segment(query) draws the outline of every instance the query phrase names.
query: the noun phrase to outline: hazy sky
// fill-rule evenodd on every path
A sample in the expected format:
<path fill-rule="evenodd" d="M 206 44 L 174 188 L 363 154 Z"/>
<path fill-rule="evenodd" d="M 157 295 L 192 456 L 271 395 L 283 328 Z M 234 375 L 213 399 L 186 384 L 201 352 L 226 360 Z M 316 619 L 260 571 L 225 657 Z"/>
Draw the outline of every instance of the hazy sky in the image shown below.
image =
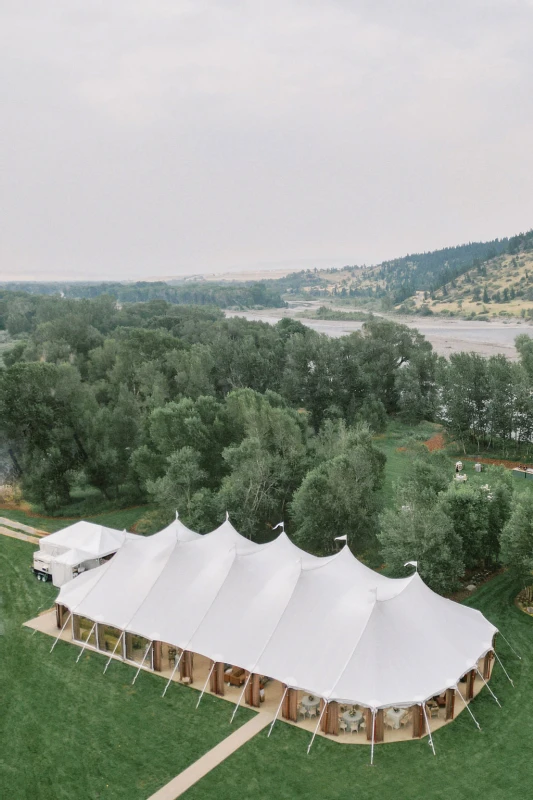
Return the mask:
<path fill-rule="evenodd" d="M 533 0 L 255 0 L 3 0 L 0 5 L 1 113 L 0 182 L 1 190 L 0 278 L 131 278 L 283 265 L 370 263 L 414 251 L 509 234 L 533 227 Z"/>

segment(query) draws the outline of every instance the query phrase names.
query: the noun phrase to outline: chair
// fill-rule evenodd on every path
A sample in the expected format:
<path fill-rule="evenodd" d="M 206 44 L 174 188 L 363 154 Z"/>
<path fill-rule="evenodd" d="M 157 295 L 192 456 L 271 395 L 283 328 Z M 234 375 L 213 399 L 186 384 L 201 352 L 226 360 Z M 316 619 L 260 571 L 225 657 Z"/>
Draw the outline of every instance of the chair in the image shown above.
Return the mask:
<path fill-rule="evenodd" d="M 307 710 L 304 706 L 300 705 L 297 710 L 298 717 L 299 716 L 301 716 L 304 720 L 307 716 Z"/>
<path fill-rule="evenodd" d="M 316 717 L 317 715 L 317 707 L 315 706 L 313 707 L 309 707 L 307 710 L 309 717 Z"/>
<path fill-rule="evenodd" d="M 341 718 L 339 718 L 339 729 L 344 733 L 346 733 L 348 728 L 347 723 Z"/>
<path fill-rule="evenodd" d="M 351 732 L 352 734 L 357 733 L 359 733 L 359 727 L 361 723 L 361 721 L 357 722 L 355 721 L 351 723 Z"/>
<path fill-rule="evenodd" d="M 430 706 L 428 707 L 429 711 L 429 717 L 432 718 L 438 718 L 439 716 L 439 707 L 437 706 Z"/>

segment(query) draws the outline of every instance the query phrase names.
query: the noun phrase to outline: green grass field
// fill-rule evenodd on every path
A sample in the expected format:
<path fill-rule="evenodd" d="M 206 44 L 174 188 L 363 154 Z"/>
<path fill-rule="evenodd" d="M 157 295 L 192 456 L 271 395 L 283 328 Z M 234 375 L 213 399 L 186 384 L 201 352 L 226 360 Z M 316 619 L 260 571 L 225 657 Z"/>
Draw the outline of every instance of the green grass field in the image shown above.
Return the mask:
<path fill-rule="evenodd" d="M 233 726 L 228 725 L 232 707 L 225 701 L 206 695 L 196 713 L 197 692 L 180 685 L 172 686 L 163 700 L 161 694 L 164 684 L 162 678 L 142 672 L 133 688 L 134 667 L 114 662 L 104 677 L 105 656 L 89 652 L 75 665 L 79 649 L 61 641 L 50 655 L 51 638 L 22 627 L 22 623 L 53 603 L 57 590 L 49 584 L 39 583 L 29 571 L 33 545 L 0 536 L 0 693 L 2 708 L 0 715 L 0 797 L 12 800 L 88 800 L 99 798 L 143 800 L 252 716 L 253 712 L 241 708 Z"/>
<path fill-rule="evenodd" d="M 4 702 L 0 722 L 0 784 L 9 800 L 121 798 L 132 800 L 145 798 L 230 733 L 228 703 L 206 695 L 198 711 L 194 709 L 198 693 L 177 685 L 161 700 L 162 678 L 143 673 L 134 687 L 130 686 L 135 668 L 115 662 L 103 676 L 104 656 L 88 652 L 76 666 L 77 647 L 61 642 L 50 656 L 51 639 L 21 627 L 21 623 L 52 603 L 56 590 L 35 580 L 29 572 L 32 545 L 0 536 L 0 561 L 3 635 L 0 639 L 0 691 Z M 531 750 L 533 621 L 514 606 L 513 599 L 519 588 L 509 575 L 501 575 L 477 591 L 469 602 L 483 611 L 504 633 L 524 657 L 519 662 L 501 641 L 498 649 L 516 684 L 513 690 L 496 664 L 491 685 L 504 706 L 500 710 L 484 689 L 472 705 L 483 730 L 479 733 L 466 713 L 435 735 L 436 759 L 424 740 L 377 747 L 375 768 L 368 767 L 368 747 L 350 747 L 317 738 L 310 755 L 305 755 L 310 734 L 278 722 L 269 740 L 263 731 L 187 793 L 188 800 L 233 800 L 240 797 L 261 800 L 324 798 L 328 800 L 390 800 L 420 798 L 431 800 L 511 800 L 529 797 L 533 776 Z M 242 724 L 252 713 L 242 708 L 237 719 Z"/>
<path fill-rule="evenodd" d="M 126 509 L 112 510 L 93 515 L 89 515 L 66 517 L 47 517 L 28 511 L 10 508 L 6 509 L 0 508 L 0 516 L 49 532 L 54 532 L 67 526 L 80 519 L 84 519 L 120 530 L 124 528 L 131 530 L 132 526 L 152 507 L 144 505 Z"/>
<path fill-rule="evenodd" d="M 483 729 L 479 733 L 467 712 L 462 713 L 453 723 L 435 734 L 434 740 L 437 756 L 433 757 L 426 739 L 376 747 L 375 766 L 369 767 L 369 747 L 344 746 L 317 737 L 309 756 L 305 753 L 310 735 L 278 722 L 269 740 L 263 731 L 186 793 L 187 800 L 232 800 L 243 797 L 258 800 L 294 800 L 312 798 L 327 800 L 517 800 L 530 797 L 533 783 L 533 763 L 531 759 L 533 680 L 533 620 L 522 613 L 512 603 L 518 587 L 508 575 L 501 575 L 479 590 L 469 604 L 479 608 L 497 625 L 522 655 L 522 661 L 518 661 L 503 642 L 498 643 L 498 652 L 516 684 L 513 690 L 497 664 L 494 669 L 491 685 L 503 706 L 500 710 L 485 689 L 472 703 L 472 709 Z"/>

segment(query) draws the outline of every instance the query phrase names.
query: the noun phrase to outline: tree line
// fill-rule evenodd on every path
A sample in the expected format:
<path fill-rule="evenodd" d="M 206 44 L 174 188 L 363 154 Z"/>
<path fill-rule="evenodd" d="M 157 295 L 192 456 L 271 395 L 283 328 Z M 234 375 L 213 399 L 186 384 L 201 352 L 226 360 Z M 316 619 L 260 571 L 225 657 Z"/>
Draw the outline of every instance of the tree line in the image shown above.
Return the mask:
<path fill-rule="evenodd" d="M 395 509 L 384 511 L 382 489 L 385 459 L 374 438 L 393 416 L 413 425 L 423 420 L 444 420 L 450 435 L 466 450 L 486 446 L 529 447 L 533 436 L 533 339 L 519 337 L 520 363 L 462 353 L 444 361 L 418 331 L 370 316 L 360 332 L 335 339 L 320 334 L 289 318 L 274 325 L 226 317 L 214 307 L 174 305 L 161 300 L 118 306 L 106 295 L 76 301 L 57 297 L 4 296 L 5 315 L 14 340 L 0 371 L 0 430 L 10 452 L 12 470 L 28 499 L 52 514 L 65 509 L 78 493 L 97 493 L 114 505 L 150 502 L 154 508 L 143 521 L 145 531 L 162 527 L 178 509 L 187 525 L 204 532 L 218 525 L 226 510 L 243 533 L 258 540 L 270 539 L 272 528 L 283 518 L 298 544 L 318 554 L 334 552 L 336 536 L 346 534 L 355 553 L 375 552 L 378 543 L 390 568 L 402 574 L 404 562 L 418 556 L 422 576 L 439 591 L 449 591 L 466 569 L 498 563 L 503 527 L 509 522 L 511 487 L 496 473 L 485 491 L 455 486 L 447 464 L 419 454 L 396 489 Z"/>

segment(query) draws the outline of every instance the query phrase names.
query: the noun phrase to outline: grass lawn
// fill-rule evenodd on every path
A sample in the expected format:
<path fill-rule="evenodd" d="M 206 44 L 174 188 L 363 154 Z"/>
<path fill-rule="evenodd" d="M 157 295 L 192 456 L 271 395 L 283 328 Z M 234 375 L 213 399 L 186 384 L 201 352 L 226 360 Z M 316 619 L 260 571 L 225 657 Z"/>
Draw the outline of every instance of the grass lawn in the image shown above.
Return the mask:
<path fill-rule="evenodd" d="M 233 726 L 228 725 L 232 705 L 206 694 L 196 713 L 197 692 L 175 684 L 162 699 L 164 679 L 142 672 L 133 688 L 134 667 L 113 661 L 105 677 L 102 673 L 105 662 L 104 655 L 88 653 L 75 665 L 79 649 L 61 641 L 50 656 L 51 638 L 21 627 L 21 623 L 37 615 L 39 607 L 47 608 L 54 602 L 57 591 L 52 585 L 39 583 L 29 571 L 33 545 L 0 536 L 0 694 L 2 701 L 0 720 L 0 797 L 12 800 L 90 800 L 97 798 L 143 800 L 224 738 L 239 725 L 251 718 L 253 712 L 241 708 Z"/>
<path fill-rule="evenodd" d="M 84 519 L 120 530 L 124 528 L 130 530 L 134 524 L 153 507 L 144 505 L 125 509 L 107 511 L 93 515 L 86 515 L 67 517 L 49 517 L 18 509 L 6 508 L 0 508 L 0 516 L 35 527 L 35 528 L 49 532 L 54 532 L 67 526 L 80 519 Z"/>
<path fill-rule="evenodd" d="M 499 666 L 495 666 L 491 686 L 502 704 L 501 710 L 485 689 L 473 702 L 472 708 L 483 730 L 479 733 L 467 712 L 463 712 L 453 723 L 435 734 L 434 740 L 437 756 L 433 757 L 426 740 L 377 746 L 374 767 L 369 767 L 369 747 L 344 746 L 317 737 L 310 754 L 306 756 L 309 734 L 278 722 L 269 740 L 263 731 L 187 792 L 186 800 L 234 800 L 239 797 L 257 800 L 293 800 L 315 798 L 322 800 L 494 800 L 515 800 L 530 797 L 533 784 L 533 761 L 531 757 L 531 737 L 533 713 L 533 621 L 512 604 L 519 587 L 508 575 L 501 575 L 479 590 L 468 603 L 479 608 L 494 622 L 522 655 L 522 661 L 518 661 L 502 641 L 496 647 L 516 686 L 513 690 Z"/>

